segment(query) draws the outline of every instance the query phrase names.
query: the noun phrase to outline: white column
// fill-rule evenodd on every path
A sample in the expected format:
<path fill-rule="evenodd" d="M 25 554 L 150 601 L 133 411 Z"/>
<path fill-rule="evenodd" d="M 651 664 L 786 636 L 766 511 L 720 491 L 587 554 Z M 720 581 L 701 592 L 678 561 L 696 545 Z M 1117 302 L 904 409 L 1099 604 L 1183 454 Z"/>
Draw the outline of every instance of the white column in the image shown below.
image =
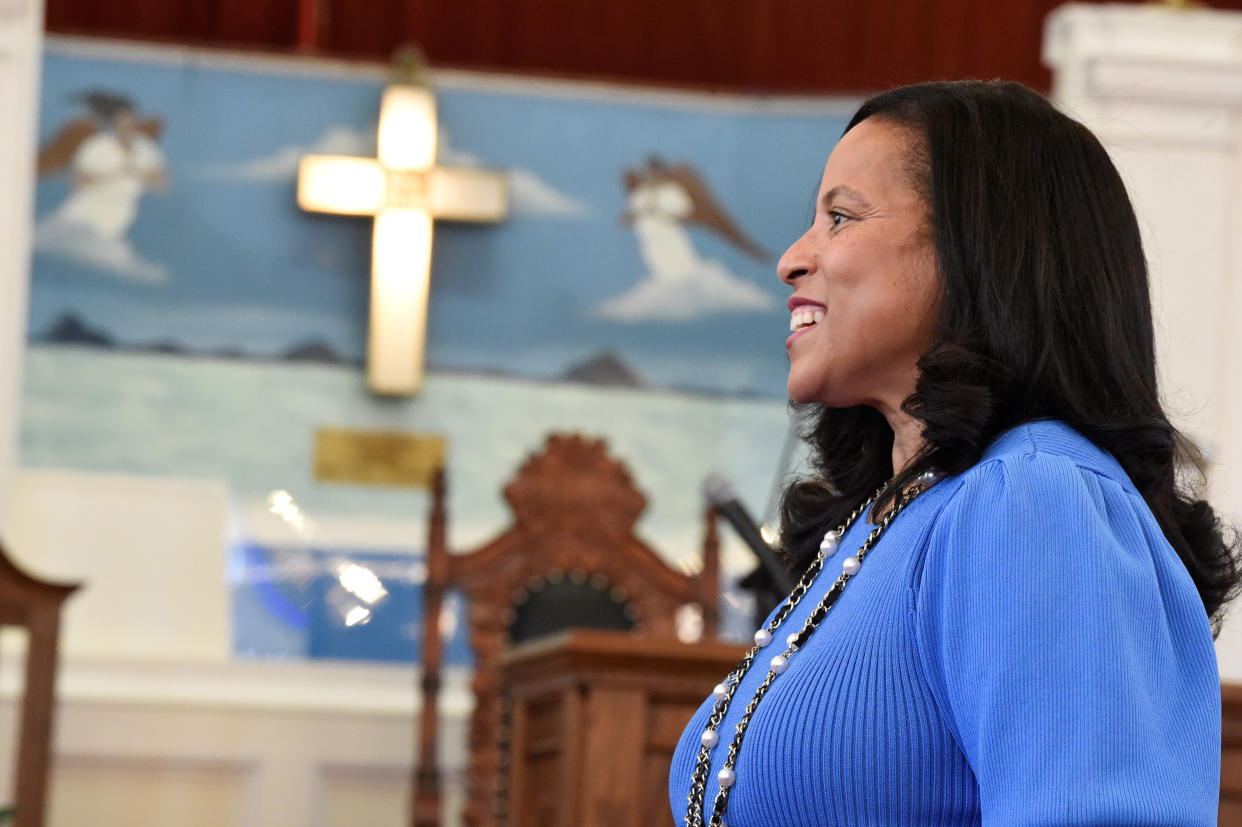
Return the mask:
<path fill-rule="evenodd" d="M 1149 5 L 1068 5 L 1055 10 L 1045 23 L 1044 60 L 1054 71 L 1053 99 L 1093 130 L 1108 148 L 1127 183 L 1141 223 L 1152 274 L 1152 292 L 1163 394 L 1176 424 L 1202 447 L 1208 460 L 1208 498 L 1236 526 L 1242 518 L 1242 13 L 1205 10 L 1179 10 Z M 1242 613 L 1236 610 L 1217 645 L 1223 679 L 1242 680 Z"/>
<path fill-rule="evenodd" d="M 0 0 L 0 540 L 7 538 L 14 480 L 17 462 L 17 432 L 20 420 L 21 380 L 27 318 L 31 231 L 33 216 L 33 192 L 42 34 L 42 0 Z"/>

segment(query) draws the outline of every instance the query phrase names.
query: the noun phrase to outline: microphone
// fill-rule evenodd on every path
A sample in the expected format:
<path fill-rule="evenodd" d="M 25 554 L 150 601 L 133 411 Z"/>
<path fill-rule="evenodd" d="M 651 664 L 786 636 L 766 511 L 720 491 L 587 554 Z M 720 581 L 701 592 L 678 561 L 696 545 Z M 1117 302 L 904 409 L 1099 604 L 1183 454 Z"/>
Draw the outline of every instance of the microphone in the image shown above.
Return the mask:
<path fill-rule="evenodd" d="M 762 567 L 770 577 L 775 587 L 783 593 L 789 593 L 794 587 L 793 579 L 777 557 L 771 546 L 764 540 L 758 526 L 738 497 L 730 480 L 722 474 L 713 472 L 705 478 L 702 488 L 703 494 L 720 515 L 725 518 L 758 558 Z"/>

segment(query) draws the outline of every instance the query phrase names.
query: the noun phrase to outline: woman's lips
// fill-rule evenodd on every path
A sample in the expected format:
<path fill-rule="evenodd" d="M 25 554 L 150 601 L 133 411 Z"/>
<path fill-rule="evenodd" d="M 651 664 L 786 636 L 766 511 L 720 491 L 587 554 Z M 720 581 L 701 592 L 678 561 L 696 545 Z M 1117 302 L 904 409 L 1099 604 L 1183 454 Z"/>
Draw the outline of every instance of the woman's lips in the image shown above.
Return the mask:
<path fill-rule="evenodd" d="M 793 332 L 787 339 L 786 348 L 790 347 L 794 341 L 807 331 L 817 326 L 826 317 L 826 306 L 819 302 L 796 296 L 790 298 L 788 302 L 790 313 L 790 327 Z"/>
<path fill-rule="evenodd" d="M 826 310 L 826 306 L 821 302 L 798 296 L 791 296 L 787 303 L 788 310 L 792 312 L 800 307 L 808 307 Z"/>
<path fill-rule="evenodd" d="M 799 329 L 790 334 L 786 341 L 786 348 L 788 350 L 794 341 L 802 336 L 809 331 L 815 328 L 817 325 L 813 324 Z"/>

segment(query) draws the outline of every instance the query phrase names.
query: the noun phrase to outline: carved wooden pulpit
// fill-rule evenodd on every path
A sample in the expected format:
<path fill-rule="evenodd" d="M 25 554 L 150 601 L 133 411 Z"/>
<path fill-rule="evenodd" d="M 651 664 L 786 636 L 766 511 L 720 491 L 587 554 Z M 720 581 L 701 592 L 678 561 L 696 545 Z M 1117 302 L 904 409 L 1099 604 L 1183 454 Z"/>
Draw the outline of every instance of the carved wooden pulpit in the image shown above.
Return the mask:
<path fill-rule="evenodd" d="M 514 518 L 510 528 L 471 553 L 449 554 L 446 543 L 443 475 L 434 488 L 428 552 L 428 577 L 424 588 L 423 701 L 420 730 L 420 758 L 411 818 L 417 827 L 440 824 L 440 797 L 436 766 L 437 694 L 439 687 L 440 637 L 436 620 L 445 588 L 459 588 L 469 605 L 469 629 L 476 660 L 473 686 L 476 702 L 470 726 L 470 753 L 464 823 L 471 825 L 506 824 L 507 800 L 505 762 L 510 727 L 508 701 L 501 687 L 501 656 L 511 645 L 571 627 L 607 628 L 662 640 L 676 640 L 676 617 L 687 605 L 700 607 L 704 636 L 716 637 L 719 568 L 714 513 L 708 512 L 701 571 L 694 575 L 675 571 L 633 532 L 646 503 L 623 464 L 608 456 L 604 442 L 575 435 L 552 435 L 541 452 L 529 457 L 503 491 Z"/>
<path fill-rule="evenodd" d="M 715 641 L 686 644 L 679 641 L 590 629 L 577 629 L 515 647 L 505 654 L 502 678 L 512 704 L 511 762 L 508 800 L 509 824 L 548 827 L 647 827 L 672 823 L 667 782 L 672 757 L 683 728 L 717 682 L 734 669 L 746 650 L 744 645 Z"/>
<path fill-rule="evenodd" d="M 43 827 L 45 822 L 60 615 L 63 602 L 79 587 L 75 584 L 60 584 L 41 581 L 20 570 L 0 548 L 0 626 L 24 627 L 28 636 L 16 768 L 16 827 Z"/>

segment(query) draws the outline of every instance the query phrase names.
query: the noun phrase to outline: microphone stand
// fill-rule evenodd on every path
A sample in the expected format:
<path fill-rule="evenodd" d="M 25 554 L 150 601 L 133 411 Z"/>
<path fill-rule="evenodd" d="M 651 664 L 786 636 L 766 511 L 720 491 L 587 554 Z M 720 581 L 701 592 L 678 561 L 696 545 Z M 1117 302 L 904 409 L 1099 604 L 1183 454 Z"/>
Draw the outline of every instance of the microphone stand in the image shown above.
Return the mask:
<path fill-rule="evenodd" d="M 792 589 L 795 583 L 776 553 L 763 537 L 757 525 L 738 497 L 730 481 L 721 474 L 713 473 L 705 479 L 703 486 L 704 495 L 720 516 L 725 518 L 758 559 L 760 566 L 739 580 L 739 586 L 751 592 L 755 600 L 756 625 L 762 622 L 770 612 Z"/>

